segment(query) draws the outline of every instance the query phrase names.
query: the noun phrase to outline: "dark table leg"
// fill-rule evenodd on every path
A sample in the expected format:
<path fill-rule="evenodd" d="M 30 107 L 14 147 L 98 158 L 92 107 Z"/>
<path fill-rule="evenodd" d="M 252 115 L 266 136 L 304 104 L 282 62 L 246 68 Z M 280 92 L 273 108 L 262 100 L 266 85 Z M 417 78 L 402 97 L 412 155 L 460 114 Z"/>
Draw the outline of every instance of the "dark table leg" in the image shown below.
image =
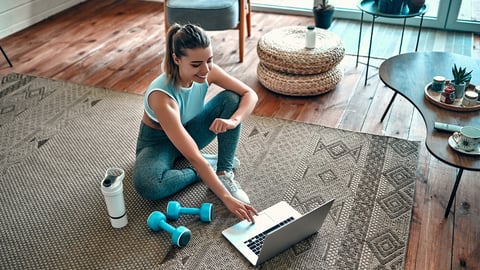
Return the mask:
<path fill-rule="evenodd" d="M 372 43 L 374 28 L 376 16 L 373 16 L 372 21 L 371 36 L 370 34 L 369 48 L 368 52 L 367 61 L 366 70 L 365 81 L 364 85 L 366 85 L 367 84 L 368 76 L 369 67 L 370 63 L 370 59 Z"/>
<path fill-rule="evenodd" d="M 382 123 L 386 115 L 394 101 L 397 94 L 397 92 L 395 92 L 390 101 L 381 118 L 381 121 Z"/>
<path fill-rule="evenodd" d="M 417 37 L 416 45 L 415 50 L 415 52 L 417 52 L 419 43 L 420 36 L 422 28 L 424 15 L 422 14 L 420 22 L 419 29 Z"/>
<path fill-rule="evenodd" d="M 459 170 L 457 174 L 455 183 L 447 206 L 444 216 L 444 218 L 448 218 L 449 212 L 450 214 L 450 209 L 451 207 L 456 194 L 457 189 L 460 182 L 461 177 L 463 173 L 463 169 L 461 168 L 459 168 Z"/>
<path fill-rule="evenodd" d="M 1 46 L 0 45 L 0 49 L 2 53 L 7 61 L 10 67 L 14 67 L 13 66 L 9 59 L 7 55 Z"/>
<path fill-rule="evenodd" d="M 357 50 L 356 63 L 356 67 L 358 67 L 359 57 L 361 41 L 362 30 L 363 26 L 363 20 L 364 12 L 362 11 L 361 15 L 360 28 L 358 42 Z"/>
<path fill-rule="evenodd" d="M 403 43 L 404 33 L 406 25 L 406 16 L 403 21 L 403 25 L 402 30 L 401 39 L 399 49 L 399 54 L 401 54 L 402 47 Z"/>

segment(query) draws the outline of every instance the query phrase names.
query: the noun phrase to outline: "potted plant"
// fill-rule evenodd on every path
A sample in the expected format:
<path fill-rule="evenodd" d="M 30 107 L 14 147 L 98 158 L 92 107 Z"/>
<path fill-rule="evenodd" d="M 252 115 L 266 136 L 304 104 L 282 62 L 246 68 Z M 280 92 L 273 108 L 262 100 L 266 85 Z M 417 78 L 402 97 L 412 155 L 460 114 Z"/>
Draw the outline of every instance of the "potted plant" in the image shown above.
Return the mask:
<path fill-rule="evenodd" d="M 378 10 L 383 13 L 392 14 L 400 14 L 404 3 L 404 0 L 379 0 L 378 3 Z"/>
<path fill-rule="evenodd" d="M 314 0 L 314 5 L 313 10 L 315 21 L 315 26 L 319 28 L 328 29 L 332 23 L 334 10 L 334 6 L 329 4 L 328 0 Z"/>
<path fill-rule="evenodd" d="M 405 0 L 405 4 L 407 5 L 409 9 L 409 13 L 418 13 L 420 10 L 425 4 L 425 0 Z"/>
<path fill-rule="evenodd" d="M 453 78 L 454 79 L 449 82 L 454 86 L 455 90 L 455 95 L 457 100 L 463 97 L 465 90 L 467 82 L 470 81 L 471 77 L 472 70 L 468 72 L 466 71 L 466 67 L 463 67 L 457 68 L 456 63 L 452 68 L 452 72 Z"/>

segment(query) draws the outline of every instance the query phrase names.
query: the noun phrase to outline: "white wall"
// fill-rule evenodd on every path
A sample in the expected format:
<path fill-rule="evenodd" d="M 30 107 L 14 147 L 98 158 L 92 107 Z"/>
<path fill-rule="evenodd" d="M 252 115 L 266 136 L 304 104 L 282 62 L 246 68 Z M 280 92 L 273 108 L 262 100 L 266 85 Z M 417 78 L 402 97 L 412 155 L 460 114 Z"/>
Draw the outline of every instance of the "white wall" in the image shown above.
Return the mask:
<path fill-rule="evenodd" d="M 86 0 L 0 0 L 0 38 L 2 38 L 28 27 L 66 9 Z"/>

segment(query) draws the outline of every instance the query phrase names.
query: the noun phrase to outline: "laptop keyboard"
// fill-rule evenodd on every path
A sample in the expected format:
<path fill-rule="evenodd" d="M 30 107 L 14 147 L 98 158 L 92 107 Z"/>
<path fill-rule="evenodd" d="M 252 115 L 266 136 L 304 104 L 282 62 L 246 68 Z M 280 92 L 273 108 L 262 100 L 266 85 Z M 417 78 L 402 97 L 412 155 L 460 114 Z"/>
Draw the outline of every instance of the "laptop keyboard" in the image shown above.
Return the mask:
<path fill-rule="evenodd" d="M 290 217 L 268 229 L 256 235 L 244 242 L 256 255 L 259 255 L 261 249 L 263 245 L 265 237 L 271 232 L 279 228 L 284 226 L 294 220 L 294 218 Z"/>

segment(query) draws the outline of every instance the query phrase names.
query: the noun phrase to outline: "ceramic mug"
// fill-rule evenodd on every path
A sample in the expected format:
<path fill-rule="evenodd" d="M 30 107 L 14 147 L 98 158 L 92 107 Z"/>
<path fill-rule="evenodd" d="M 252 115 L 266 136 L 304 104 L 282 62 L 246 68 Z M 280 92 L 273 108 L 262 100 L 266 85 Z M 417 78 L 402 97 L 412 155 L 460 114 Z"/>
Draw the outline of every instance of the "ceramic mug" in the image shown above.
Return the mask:
<path fill-rule="evenodd" d="M 477 149 L 480 142 L 480 129 L 472 126 L 466 126 L 461 128 L 459 132 L 454 132 L 453 137 L 452 135 L 453 140 L 457 143 L 458 148 L 468 152 L 473 151 Z"/>

